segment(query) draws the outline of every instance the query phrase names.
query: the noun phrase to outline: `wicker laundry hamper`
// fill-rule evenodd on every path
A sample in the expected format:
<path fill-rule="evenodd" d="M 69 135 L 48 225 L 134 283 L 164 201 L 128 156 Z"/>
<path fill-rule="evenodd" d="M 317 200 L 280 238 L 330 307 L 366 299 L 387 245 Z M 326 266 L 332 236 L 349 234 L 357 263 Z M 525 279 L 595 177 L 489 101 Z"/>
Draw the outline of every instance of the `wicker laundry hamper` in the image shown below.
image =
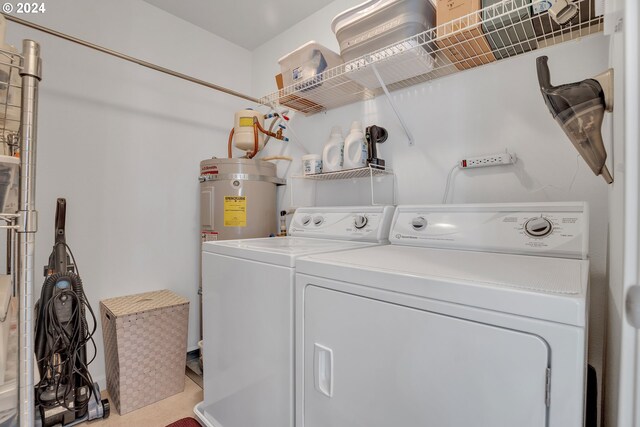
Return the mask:
<path fill-rule="evenodd" d="M 103 333 L 108 393 L 115 407 L 120 414 L 124 414 L 180 392 L 184 391 L 189 304 L 188 300 L 168 290 L 157 291 L 102 300 L 100 306 Z"/>

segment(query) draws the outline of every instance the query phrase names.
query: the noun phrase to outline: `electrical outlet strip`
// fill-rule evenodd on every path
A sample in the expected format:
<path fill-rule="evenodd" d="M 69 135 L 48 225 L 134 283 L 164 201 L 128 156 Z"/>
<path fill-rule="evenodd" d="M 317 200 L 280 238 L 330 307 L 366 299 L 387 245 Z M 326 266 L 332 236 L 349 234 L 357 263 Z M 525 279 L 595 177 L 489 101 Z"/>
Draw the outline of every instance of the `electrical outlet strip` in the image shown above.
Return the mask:
<path fill-rule="evenodd" d="M 507 165 L 516 163 L 517 159 L 516 155 L 507 151 L 503 152 L 490 155 L 475 157 L 466 159 L 462 159 L 458 165 L 462 168 L 474 168 L 496 166 Z"/>

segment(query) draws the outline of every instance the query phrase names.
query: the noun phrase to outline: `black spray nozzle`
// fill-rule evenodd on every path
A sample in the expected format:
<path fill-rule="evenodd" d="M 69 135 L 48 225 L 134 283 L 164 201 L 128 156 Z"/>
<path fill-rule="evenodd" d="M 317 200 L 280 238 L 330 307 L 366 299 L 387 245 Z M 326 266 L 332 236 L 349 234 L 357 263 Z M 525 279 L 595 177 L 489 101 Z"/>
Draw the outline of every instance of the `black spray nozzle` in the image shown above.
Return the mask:
<path fill-rule="evenodd" d="M 385 128 L 374 125 L 365 128 L 365 136 L 367 141 L 368 147 L 368 160 L 371 161 L 377 157 L 377 151 L 376 144 L 383 143 L 387 140 L 388 136 L 388 132 Z"/>

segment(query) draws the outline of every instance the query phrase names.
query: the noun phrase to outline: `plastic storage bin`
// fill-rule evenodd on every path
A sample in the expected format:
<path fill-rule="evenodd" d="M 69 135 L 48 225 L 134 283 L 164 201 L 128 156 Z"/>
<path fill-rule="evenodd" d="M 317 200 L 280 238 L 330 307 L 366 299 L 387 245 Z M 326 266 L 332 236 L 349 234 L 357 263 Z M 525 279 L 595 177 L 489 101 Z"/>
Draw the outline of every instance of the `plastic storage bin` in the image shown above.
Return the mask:
<path fill-rule="evenodd" d="M 483 30 L 496 58 L 500 59 L 523 53 L 537 48 L 535 32 L 530 18 L 532 13 L 531 0 L 512 0 L 506 4 L 500 0 L 483 0 L 482 4 L 483 8 Z"/>
<path fill-rule="evenodd" d="M 386 85 L 424 74 L 433 69 L 433 59 L 428 51 L 434 51 L 427 45 L 427 50 L 414 41 L 406 39 L 429 29 L 435 25 L 436 17 L 434 6 L 429 0 L 370 0 L 347 10 L 336 16 L 332 22 L 332 29 L 338 40 L 342 57 L 346 63 L 345 71 L 349 72 L 348 77 L 366 87 L 373 89 L 380 87 L 379 80 L 366 68 L 375 63 L 378 70 Z M 394 61 L 386 61 L 392 57 Z"/>
<path fill-rule="evenodd" d="M 178 393 L 184 391 L 189 304 L 188 300 L 168 290 L 164 290 L 102 300 L 100 306 L 105 352 L 105 361 L 109 396 L 120 414 L 124 414 Z"/>
<path fill-rule="evenodd" d="M 343 63 L 342 58 L 336 53 L 314 41 L 310 41 L 302 46 L 279 59 L 284 87 L 294 85 L 295 91 L 308 91 L 318 87 L 322 84 L 323 72 L 340 65 Z"/>

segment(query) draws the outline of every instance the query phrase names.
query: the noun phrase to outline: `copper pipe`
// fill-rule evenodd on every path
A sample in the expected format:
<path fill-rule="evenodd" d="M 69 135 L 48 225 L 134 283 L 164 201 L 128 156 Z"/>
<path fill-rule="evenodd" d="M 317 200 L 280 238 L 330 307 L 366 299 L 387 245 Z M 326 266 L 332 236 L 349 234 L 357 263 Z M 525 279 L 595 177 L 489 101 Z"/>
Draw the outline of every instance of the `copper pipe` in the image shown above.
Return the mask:
<path fill-rule="evenodd" d="M 254 119 L 254 125 L 257 125 L 257 129 L 261 131 L 261 132 L 274 138 L 282 140 L 282 135 L 278 136 L 278 134 L 274 132 L 269 131 L 264 129 L 256 119 Z"/>
<path fill-rule="evenodd" d="M 234 131 L 236 129 L 232 128 L 229 135 L 228 142 L 228 158 L 232 158 L 232 146 Z"/>
<path fill-rule="evenodd" d="M 280 129 L 277 133 L 265 129 L 261 126 L 257 118 L 254 117 L 254 151 L 246 155 L 248 158 L 252 158 L 257 154 L 259 150 L 258 137 L 258 131 L 262 132 L 262 133 L 274 138 L 281 140 L 283 139 L 282 132 Z"/>
<path fill-rule="evenodd" d="M 254 127 L 253 125 L 254 131 L 254 151 L 247 155 L 249 159 L 253 158 L 257 154 L 259 150 L 258 135 L 258 129 L 260 126 L 256 119 L 254 117 Z"/>

